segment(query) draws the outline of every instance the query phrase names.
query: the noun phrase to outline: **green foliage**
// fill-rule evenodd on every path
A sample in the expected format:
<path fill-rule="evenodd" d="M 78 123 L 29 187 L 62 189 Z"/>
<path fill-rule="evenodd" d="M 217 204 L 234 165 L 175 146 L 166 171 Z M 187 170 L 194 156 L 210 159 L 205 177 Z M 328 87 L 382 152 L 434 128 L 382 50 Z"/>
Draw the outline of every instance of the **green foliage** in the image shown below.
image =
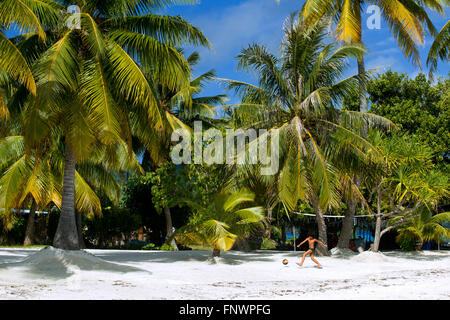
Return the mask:
<path fill-rule="evenodd" d="M 159 250 L 168 251 L 173 251 L 174 249 L 174 247 L 172 245 L 164 243 L 159 249 Z"/>
<path fill-rule="evenodd" d="M 177 201 L 177 198 L 181 196 L 179 192 L 183 192 L 186 182 L 183 174 L 177 174 L 177 167 L 171 162 L 162 163 L 162 166 L 153 172 L 148 173 L 143 179 L 145 181 L 152 184 L 151 190 L 153 203 L 156 209 L 160 211 L 166 206 L 173 207 Z"/>
<path fill-rule="evenodd" d="M 187 204 L 194 211 L 188 224 L 177 230 L 174 235 L 177 240 L 182 244 L 188 246 L 191 244 L 199 244 L 212 246 L 215 250 L 225 251 L 230 250 L 234 244 L 237 238 L 250 234 L 258 228 L 262 228 L 263 212 L 263 207 L 249 207 L 250 203 L 254 202 L 254 194 L 245 190 L 240 190 L 232 192 L 224 190 L 222 192 L 215 194 L 210 203 L 205 206 L 189 199 L 180 199 L 179 201 Z"/>
<path fill-rule="evenodd" d="M 271 250 L 276 249 L 277 243 L 273 240 L 265 238 L 264 237 L 260 248 L 262 250 Z"/>
<path fill-rule="evenodd" d="M 403 131 L 418 139 L 432 149 L 435 155 L 435 162 L 443 162 L 444 159 L 449 159 L 450 141 L 450 108 L 448 107 L 450 99 L 450 79 L 439 79 L 435 84 L 426 79 L 425 75 L 421 73 L 413 79 L 410 79 L 407 74 L 399 74 L 395 72 L 389 71 L 369 81 L 367 89 L 371 106 L 370 111 L 391 120 Z M 358 104 L 358 99 L 357 95 L 348 95 L 343 107 L 353 111 Z"/>
<path fill-rule="evenodd" d="M 276 241 L 281 241 L 282 237 L 282 229 L 280 227 L 276 226 L 272 226 L 271 233 L 271 239 L 274 239 Z"/>
<path fill-rule="evenodd" d="M 415 237 L 412 236 L 408 238 L 405 232 L 402 237 L 398 237 L 396 240 L 399 245 L 401 250 L 404 251 L 411 251 L 415 250 L 417 241 Z"/>
<path fill-rule="evenodd" d="M 407 250 L 414 250 L 416 242 L 421 245 L 424 241 L 433 241 L 437 243 L 441 243 L 443 239 L 450 237 L 450 229 L 443 225 L 444 222 L 450 221 L 450 212 L 446 212 L 433 215 L 430 211 L 426 210 L 416 217 L 409 219 L 407 223 L 398 228 L 398 235 L 396 239 L 402 249 Z"/>
<path fill-rule="evenodd" d="M 154 243 L 150 243 L 142 247 L 142 250 L 157 250 L 157 248 Z"/>
<path fill-rule="evenodd" d="M 169 251 L 173 251 L 174 249 L 174 247 L 172 245 L 164 243 L 163 245 L 159 247 L 157 246 L 153 243 L 150 243 L 142 247 L 142 250 L 154 250 Z"/>
<path fill-rule="evenodd" d="M 122 239 L 122 234 L 129 238 L 131 233 L 136 230 L 143 224 L 140 216 L 131 212 L 127 208 L 109 207 L 104 208 L 102 216 L 95 216 L 90 219 L 85 219 L 85 225 L 87 229 L 84 233 L 85 238 L 92 246 L 105 247 L 113 245 L 115 239 Z"/>
<path fill-rule="evenodd" d="M 341 172 L 349 168 L 356 170 L 358 162 L 364 160 L 369 151 L 376 151 L 361 135 L 363 124 L 373 127 L 390 127 L 390 121 L 368 113 L 351 112 L 337 109 L 337 104 L 349 94 L 358 90 L 358 81 L 368 78 L 366 73 L 343 78 L 350 59 L 363 57 L 365 50 L 359 45 L 352 44 L 340 46 L 324 41 L 329 23 L 323 19 L 312 25 L 294 13 L 285 23 L 281 57 L 274 56 L 265 46 L 253 44 L 242 50 L 239 56 L 239 68 L 246 71 L 254 71 L 257 77 L 258 85 L 228 80 L 229 89 L 234 90 L 241 98 L 242 102 L 233 111 L 231 115 L 235 126 L 270 128 L 279 136 L 280 146 L 279 150 L 280 170 L 276 180 L 278 197 L 289 212 L 295 210 L 300 200 L 315 202 L 323 212 L 330 207 L 336 208 L 340 206 L 340 187 L 343 183 L 339 181 Z M 351 179 L 347 179 L 349 185 Z"/>
<path fill-rule="evenodd" d="M 23 240 L 25 235 L 26 225 L 26 221 L 25 217 L 15 215 L 14 219 L 12 219 L 11 223 L 12 225 L 8 228 L 4 227 L 1 219 L 0 221 L 0 245 L 6 245 L 23 244 Z"/>

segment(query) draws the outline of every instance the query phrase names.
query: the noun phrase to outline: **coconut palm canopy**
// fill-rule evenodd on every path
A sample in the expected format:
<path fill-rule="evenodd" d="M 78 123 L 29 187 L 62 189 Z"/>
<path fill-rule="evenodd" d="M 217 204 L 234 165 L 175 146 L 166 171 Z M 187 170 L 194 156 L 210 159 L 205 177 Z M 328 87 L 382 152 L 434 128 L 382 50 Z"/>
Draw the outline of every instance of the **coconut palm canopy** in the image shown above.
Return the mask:
<path fill-rule="evenodd" d="M 190 69 L 188 62 L 175 47 L 185 43 L 209 46 L 209 42 L 199 30 L 180 17 L 157 15 L 153 11 L 174 3 L 184 3 L 192 1 L 120 1 L 108 2 L 91 0 L 75 2 L 78 13 L 74 16 L 72 12 L 62 15 L 66 7 L 73 4 L 68 1 L 24 1 L 24 9 L 33 13 L 35 24 L 21 22 L 24 17 L 11 14 L 17 6 L 16 1 L 1 1 L 0 12 L 6 13 L 1 22 L 8 27 L 15 23 L 23 27 L 24 33 L 14 39 L 17 44 L 14 48 L 28 55 L 36 88 L 29 85 L 31 94 L 24 98 L 24 91 L 19 89 L 11 99 L 10 109 L 19 110 L 26 150 L 29 155 L 34 148 L 41 155 L 44 145 L 53 143 L 60 136 L 65 146 L 65 157 L 62 202 L 62 217 L 69 216 L 60 221 L 72 221 L 71 227 L 59 225 L 55 240 L 63 238 L 62 234 L 75 234 L 74 207 L 75 163 L 85 161 L 99 153 L 99 149 L 106 149 L 106 154 L 111 153 L 118 141 L 125 140 L 128 146 L 128 155 L 132 154 L 131 146 L 132 128 L 129 123 L 127 110 L 137 108 L 144 109 L 149 126 L 160 129 L 170 125 L 156 93 L 156 80 L 169 88 L 178 90 L 189 85 Z M 73 235 L 68 244 L 56 241 L 55 245 L 67 248 L 77 248 L 77 238 Z M 17 79 L 18 75 L 5 67 L 11 62 L 2 56 L 0 65 L 4 71 Z M 21 81 L 25 84 L 33 83 L 22 77 Z"/>
<path fill-rule="evenodd" d="M 252 84 L 229 80 L 225 82 L 241 96 L 243 103 L 234 107 L 233 114 L 236 122 L 243 127 L 264 128 L 275 130 L 280 136 L 280 165 L 279 190 L 280 198 L 289 210 L 294 210 L 299 199 L 317 198 L 320 207 L 324 210 L 330 205 L 337 206 L 339 201 L 337 158 L 344 159 L 346 154 L 350 153 L 361 160 L 365 158 L 368 150 L 378 151 L 367 141 L 359 135 L 366 126 L 392 126 L 389 120 L 370 114 L 341 110 L 336 107 L 347 93 L 357 91 L 357 81 L 362 77 L 368 77 L 367 73 L 342 79 L 343 74 L 351 58 L 359 57 L 365 53 L 364 49 L 358 45 L 337 46 L 333 43 L 326 43 L 328 22 L 323 20 L 307 30 L 302 20 L 295 20 L 296 13 L 285 23 L 285 37 L 281 46 L 281 57 L 279 58 L 269 52 L 264 46 L 251 45 L 239 55 L 239 68 L 255 71 L 259 82 L 257 86 Z"/>
<path fill-rule="evenodd" d="M 429 8 L 443 15 L 444 11 L 441 2 L 436 0 L 428 1 L 363 1 L 341 0 L 337 1 L 321 0 L 307 0 L 302 7 L 302 13 L 308 21 L 313 22 L 326 16 L 337 24 L 336 34 L 339 41 L 344 41 L 350 43 L 362 43 L 362 15 L 366 7 L 374 4 L 380 11 L 380 15 L 388 25 L 391 32 L 397 41 L 399 46 L 406 57 L 411 59 L 415 64 L 420 65 L 419 52 L 417 44 L 423 44 L 425 37 L 425 25 L 428 29 L 431 35 L 436 35 L 437 31 L 424 8 Z"/>

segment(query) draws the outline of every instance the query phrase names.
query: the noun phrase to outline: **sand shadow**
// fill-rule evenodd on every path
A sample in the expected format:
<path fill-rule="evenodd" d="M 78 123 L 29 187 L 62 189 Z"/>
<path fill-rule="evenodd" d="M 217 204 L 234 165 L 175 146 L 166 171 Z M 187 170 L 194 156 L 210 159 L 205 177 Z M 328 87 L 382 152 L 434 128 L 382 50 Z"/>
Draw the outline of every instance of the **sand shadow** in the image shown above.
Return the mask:
<path fill-rule="evenodd" d="M 437 252 L 439 251 L 433 251 L 432 254 L 426 254 L 426 251 L 414 251 L 410 252 L 394 251 L 390 251 L 388 252 L 381 252 L 386 256 L 396 258 L 411 260 L 422 261 L 438 261 L 448 259 L 450 255 L 447 251 Z"/>
<path fill-rule="evenodd" d="M 0 249 L 0 265 L 4 263 L 9 263 L 21 261 L 32 254 L 33 254 L 39 251 L 41 249 L 34 249 L 24 250 L 16 249 L 12 250 L 10 249 L 4 250 L 6 249 Z"/>
<path fill-rule="evenodd" d="M 220 264 L 239 265 L 247 262 L 258 261 L 256 262 L 273 261 L 269 256 L 273 254 L 273 252 L 268 252 L 264 253 L 260 252 L 243 252 L 233 251 L 221 252 L 220 257 L 215 259 L 212 258 L 212 252 L 210 251 L 193 250 L 179 251 L 117 251 L 101 251 L 91 250 L 90 252 L 96 256 L 108 261 L 130 264 L 131 263 L 161 263 L 184 262 L 205 262 L 211 264 Z"/>

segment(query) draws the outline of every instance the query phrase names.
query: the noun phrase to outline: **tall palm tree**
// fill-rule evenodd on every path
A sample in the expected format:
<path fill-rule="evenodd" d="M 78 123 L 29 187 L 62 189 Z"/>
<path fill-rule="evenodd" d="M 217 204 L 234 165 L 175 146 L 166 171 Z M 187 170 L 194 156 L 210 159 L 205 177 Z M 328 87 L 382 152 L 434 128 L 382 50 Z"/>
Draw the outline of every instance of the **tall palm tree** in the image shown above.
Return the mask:
<path fill-rule="evenodd" d="M 359 79 L 368 75 L 362 74 L 340 80 L 350 58 L 359 58 L 365 53 L 364 49 L 358 45 L 346 45 L 338 48 L 334 43 L 327 44 L 324 42 L 327 32 L 328 22 L 322 19 L 312 27 L 307 28 L 303 19 L 295 20 L 295 13 L 285 24 L 285 35 L 281 48 L 281 58 L 277 58 L 264 47 L 252 44 L 239 55 L 239 67 L 247 70 L 254 69 L 259 82 L 258 86 L 228 79 L 229 87 L 241 95 L 242 103 L 235 108 L 236 117 L 240 118 L 243 124 L 250 127 L 267 127 L 279 134 L 280 148 L 279 198 L 289 211 L 295 210 L 299 199 L 308 200 L 315 209 L 320 241 L 326 243 L 326 227 L 323 215 L 329 206 L 337 206 L 339 202 L 338 177 L 337 169 L 328 155 L 330 148 L 347 152 L 356 152 L 362 155 L 373 146 L 359 134 L 365 125 L 391 124 L 387 120 L 368 113 L 352 112 L 336 109 L 335 105 L 349 92 L 356 90 Z M 261 137 L 251 142 L 256 144 Z"/>
<path fill-rule="evenodd" d="M 254 202 L 255 198 L 254 194 L 245 190 L 240 190 L 231 193 L 225 190 L 216 194 L 209 205 L 204 207 L 196 202 L 185 199 L 180 199 L 180 203 L 187 204 L 195 211 L 188 224 L 177 230 L 174 235 L 177 240 L 186 245 L 195 244 L 208 245 L 213 248 L 213 257 L 220 256 L 220 251 L 227 251 L 231 249 L 235 243 L 236 239 L 247 234 L 256 228 L 262 227 L 263 214 L 264 208 L 259 206 L 249 208 L 248 204 Z"/>
<path fill-rule="evenodd" d="M 25 244 L 32 244 L 34 214 L 37 209 L 43 209 L 52 203 L 60 208 L 61 204 L 62 184 L 64 155 L 61 151 L 61 143 L 54 143 L 38 161 L 35 153 L 26 155 L 23 136 L 10 136 L 0 139 L 0 161 L 2 165 L 0 169 L 0 189 L 1 193 L 0 206 L 3 210 L 2 215 L 6 226 L 10 225 L 12 215 L 11 209 L 21 209 L 26 207 L 27 203 L 31 201 L 30 213 L 27 225 Z M 75 173 L 75 207 L 78 213 L 89 215 L 101 213 L 101 207 L 100 200 L 96 193 L 100 191 L 114 203 L 118 203 L 120 195 L 120 186 L 113 173 L 119 170 L 140 170 L 137 158 L 133 157 L 132 164 L 123 155 L 126 151 L 125 143 L 119 144 L 115 158 L 111 160 L 111 155 L 107 157 L 104 155 L 79 164 Z"/>
<path fill-rule="evenodd" d="M 308 23 L 313 23 L 324 17 L 327 17 L 336 23 L 336 36 L 338 41 L 343 41 L 354 44 L 363 44 L 362 31 L 362 16 L 367 5 L 376 5 L 380 10 L 381 17 L 385 20 L 397 41 L 399 46 L 406 57 L 412 59 L 413 63 L 420 66 L 419 52 L 417 46 L 418 43 L 423 44 L 425 34 L 424 25 L 426 25 L 430 33 L 434 36 L 437 32 L 433 24 L 424 8 L 430 8 L 438 12 L 443 15 L 444 11 L 439 0 L 423 1 L 401 1 L 397 0 L 391 1 L 380 1 L 340 0 L 336 1 L 326 0 L 307 0 L 303 6 L 301 13 Z M 360 87 L 360 111 L 367 112 L 367 107 L 366 88 L 365 83 L 361 80 Z M 364 59 L 363 55 L 357 59 L 359 73 L 365 73 Z"/>
<path fill-rule="evenodd" d="M 37 30 L 38 34 L 50 33 L 56 36 L 45 51 L 34 61 L 32 69 L 36 85 L 36 97 L 30 95 L 23 105 L 23 128 L 27 153 L 45 143 L 51 143 L 58 136 L 63 137 L 65 146 L 65 157 L 61 215 L 54 241 L 56 247 L 64 249 L 79 249 L 74 210 L 75 197 L 75 164 L 88 159 L 100 145 L 112 147 L 122 136 L 131 148 L 131 135 L 127 119 L 129 109 L 144 108 L 148 125 L 157 128 L 168 126 L 156 97 L 152 81 L 146 78 L 140 66 L 144 65 L 152 70 L 152 78 L 172 88 L 188 86 L 189 67 L 185 59 L 174 47 L 187 42 L 194 45 L 209 45 L 208 41 L 199 30 L 180 17 L 165 16 L 154 14 L 155 10 L 174 3 L 191 1 L 136 0 L 130 1 L 121 0 L 110 2 L 91 0 L 87 1 L 75 1 L 79 8 L 80 28 L 70 28 L 64 22 L 70 15 L 61 16 L 61 9 L 52 23 L 40 23 L 43 27 Z M 72 1 L 40 1 L 48 7 L 55 7 L 72 4 Z M 40 7 L 30 6 L 31 12 L 42 14 Z M 30 32 L 22 37 L 29 39 L 35 35 Z M 128 153 L 132 154 L 130 147 Z"/>
<path fill-rule="evenodd" d="M 144 67 L 144 73 L 149 81 L 149 85 L 153 85 L 164 122 L 169 124 L 162 129 L 149 126 L 145 118 L 145 108 L 138 108 L 130 111 L 131 127 L 131 133 L 140 140 L 139 141 L 145 149 L 144 159 L 148 160 L 153 168 L 161 167 L 165 163 L 170 161 L 170 154 L 171 136 L 174 130 L 181 128 L 191 131 L 190 127 L 196 119 L 211 125 L 214 120 L 212 118 L 215 114 L 215 110 L 216 106 L 225 103 L 226 95 L 204 96 L 201 93 L 206 83 L 212 81 L 216 76 L 216 72 L 211 70 L 194 78 L 190 79 L 188 85 L 183 87 L 173 88 L 162 82 L 156 82 L 151 83 L 151 75 L 148 69 Z M 167 236 L 171 237 L 173 230 L 170 207 L 165 204 L 164 211 L 166 222 Z M 199 53 L 195 52 L 185 59 L 189 65 L 186 76 L 190 77 L 189 73 L 192 67 L 196 65 L 200 58 Z M 172 239 L 172 244 L 176 249 L 176 243 Z"/>
<path fill-rule="evenodd" d="M 424 24 L 428 27 L 431 34 L 435 35 L 436 31 L 424 8 L 431 8 L 443 14 L 442 6 L 438 0 L 424 1 L 402 1 L 396 0 L 380 1 L 340 0 L 336 1 L 326 0 L 307 0 L 303 6 L 301 13 L 307 22 L 311 24 L 325 17 L 336 23 L 336 28 L 335 32 L 337 40 L 353 44 L 363 44 L 362 31 L 362 18 L 366 5 L 376 5 L 380 10 L 381 17 L 386 21 L 404 55 L 412 60 L 415 64 L 420 66 L 419 52 L 417 47 L 418 43 L 424 44 Z M 347 201 L 348 210 L 344 220 L 338 247 L 343 248 L 348 248 L 353 219 L 356 209 L 356 200 L 351 196 Z M 361 112 L 368 112 L 366 80 L 362 77 L 359 81 L 359 108 Z M 365 73 L 364 56 L 357 57 L 358 74 Z M 360 179 L 357 174 L 353 181 L 359 186 Z"/>

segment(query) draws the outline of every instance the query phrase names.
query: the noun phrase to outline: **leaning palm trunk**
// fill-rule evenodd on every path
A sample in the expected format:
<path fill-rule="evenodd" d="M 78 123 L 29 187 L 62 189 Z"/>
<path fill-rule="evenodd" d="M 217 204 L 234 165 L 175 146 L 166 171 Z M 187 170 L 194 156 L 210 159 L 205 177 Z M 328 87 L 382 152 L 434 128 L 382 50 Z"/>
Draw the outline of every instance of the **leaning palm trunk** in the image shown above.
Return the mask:
<path fill-rule="evenodd" d="M 75 213 L 75 158 L 70 146 L 67 146 L 66 151 L 63 184 L 62 201 L 61 213 L 53 242 L 54 247 L 66 250 L 79 250 L 80 248 Z"/>
<path fill-rule="evenodd" d="M 171 237 L 173 233 L 173 228 L 170 209 L 167 205 L 166 207 L 165 205 L 164 210 L 166 221 L 167 235 L 167 239 Z M 172 238 L 171 243 L 171 244 L 176 252 L 178 249 L 174 238 Z"/>
<path fill-rule="evenodd" d="M 28 218 L 24 242 L 24 246 L 30 245 L 33 244 L 34 240 L 34 235 L 35 227 L 34 229 L 35 214 L 37 205 L 34 199 L 33 198 Z"/>
<path fill-rule="evenodd" d="M 327 244 L 327 228 L 323 215 L 323 213 L 319 205 L 317 197 L 313 197 L 311 202 L 314 209 L 315 210 L 316 220 L 318 228 L 319 240 L 323 242 L 326 246 Z M 319 244 L 316 249 L 316 254 L 319 256 L 328 256 L 328 249 L 325 247 Z"/>

